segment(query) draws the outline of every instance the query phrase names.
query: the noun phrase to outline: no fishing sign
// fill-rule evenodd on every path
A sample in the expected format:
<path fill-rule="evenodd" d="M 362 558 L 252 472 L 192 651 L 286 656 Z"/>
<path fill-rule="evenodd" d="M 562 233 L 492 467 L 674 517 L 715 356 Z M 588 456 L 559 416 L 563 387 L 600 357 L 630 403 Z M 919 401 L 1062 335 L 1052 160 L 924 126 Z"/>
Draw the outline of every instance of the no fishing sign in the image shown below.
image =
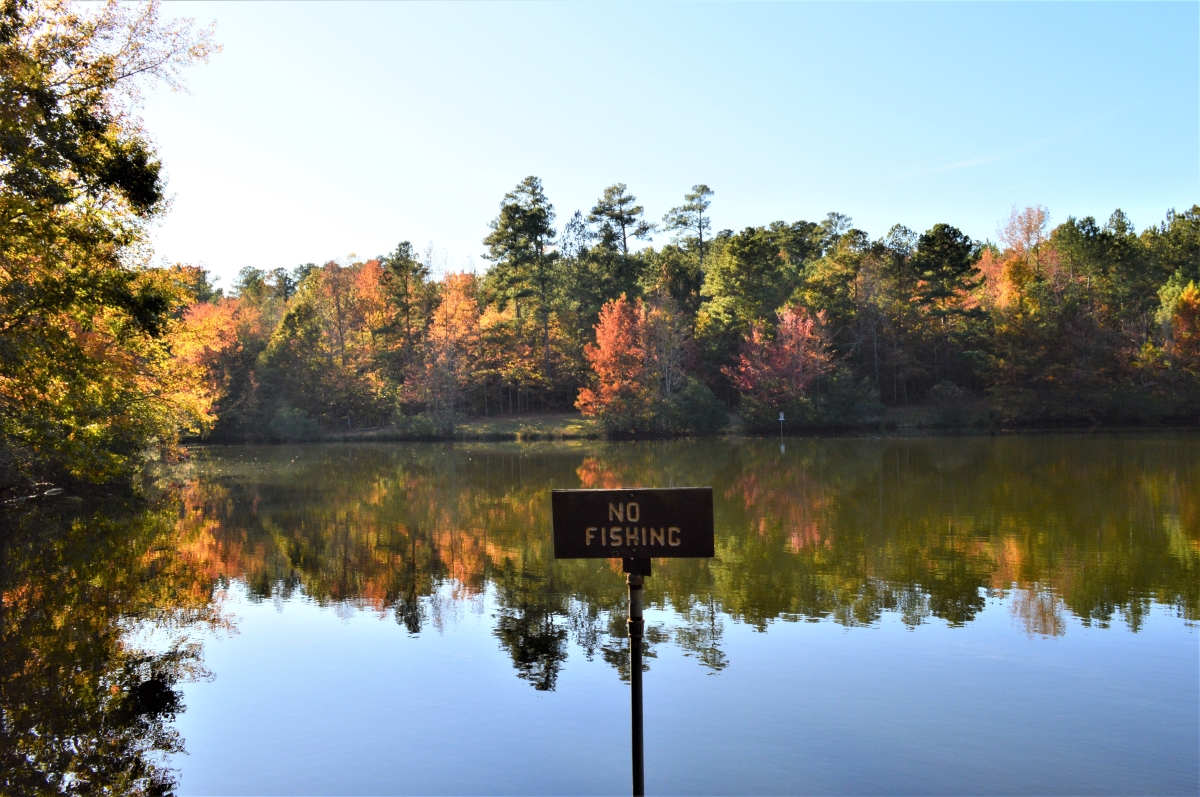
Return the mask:
<path fill-rule="evenodd" d="M 588 489 L 551 491 L 554 555 L 555 559 L 596 558 L 648 559 L 653 558 L 706 558 L 714 556 L 713 494 L 711 486 L 661 489 Z"/>

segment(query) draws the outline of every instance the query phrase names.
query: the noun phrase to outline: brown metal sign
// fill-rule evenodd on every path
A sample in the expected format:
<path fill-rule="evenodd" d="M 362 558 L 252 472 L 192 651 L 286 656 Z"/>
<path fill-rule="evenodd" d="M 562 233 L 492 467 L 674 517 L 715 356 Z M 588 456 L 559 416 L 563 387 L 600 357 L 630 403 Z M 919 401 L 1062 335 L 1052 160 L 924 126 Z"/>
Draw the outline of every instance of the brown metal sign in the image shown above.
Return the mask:
<path fill-rule="evenodd" d="M 713 500 L 711 487 L 693 488 L 589 490 L 552 490 L 552 516 L 555 558 L 705 558 L 714 556 Z"/>

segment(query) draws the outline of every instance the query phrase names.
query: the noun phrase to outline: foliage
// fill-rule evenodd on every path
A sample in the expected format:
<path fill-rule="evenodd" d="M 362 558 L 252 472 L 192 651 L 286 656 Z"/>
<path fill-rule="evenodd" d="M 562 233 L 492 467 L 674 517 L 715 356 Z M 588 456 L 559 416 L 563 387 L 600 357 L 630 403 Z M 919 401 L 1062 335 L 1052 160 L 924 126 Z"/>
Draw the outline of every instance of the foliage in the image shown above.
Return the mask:
<path fill-rule="evenodd" d="M 302 410 L 293 408 L 285 405 L 277 409 L 269 425 L 268 429 L 271 439 L 280 442 L 292 442 L 316 440 L 320 434 L 320 429 L 317 423 Z"/>
<path fill-rule="evenodd" d="M 647 430 L 653 427 L 654 406 L 647 365 L 648 353 L 646 349 L 644 307 L 640 302 L 631 302 L 623 295 L 602 308 L 596 330 L 596 343 L 585 348 L 585 355 L 597 377 L 597 389 L 581 388 L 577 405 L 585 416 L 599 418 L 608 431 L 628 433 Z"/>
<path fill-rule="evenodd" d="M 757 321 L 767 318 L 786 302 L 798 283 L 800 272 L 798 265 L 789 258 L 773 231 L 760 228 L 748 228 L 736 235 L 726 236 L 712 252 L 701 294 L 705 299 L 696 321 L 696 333 L 706 358 L 718 366 L 726 364 L 734 355 L 741 339 Z"/>
<path fill-rule="evenodd" d="M 393 425 L 398 435 L 404 439 L 415 440 L 438 440 L 450 437 L 455 433 L 455 416 L 446 413 L 436 414 L 426 411 L 413 415 L 399 415 L 394 418 Z"/>
<path fill-rule="evenodd" d="M 595 388 L 581 388 L 577 405 L 585 416 L 597 418 L 610 435 L 667 434 L 689 431 L 711 431 L 724 426 L 720 405 L 705 387 L 687 375 L 684 369 L 691 343 L 676 310 L 668 300 L 652 305 L 622 296 L 605 305 L 596 328 L 596 342 L 585 347 L 585 355 L 596 376 Z"/>
<path fill-rule="evenodd" d="M 156 2 L 134 7 L 114 2 L 84 8 L 49 2 L 5 4 L 0 12 L 0 268 L 0 481 L 9 484 L 40 478 L 111 479 L 131 472 L 150 445 L 171 452 L 180 430 L 199 432 L 210 424 L 211 392 L 195 378 L 194 362 L 171 362 L 171 337 L 192 288 L 174 272 L 140 266 L 145 225 L 163 209 L 160 165 L 133 111 L 142 87 L 158 80 L 176 88 L 182 68 L 214 51 L 209 33 L 194 31 L 189 22 L 161 22 Z"/>
<path fill-rule="evenodd" d="M 967 412 L 967 394 L 962 388 L 949 381 L 943 381 L 931 389 L 930 393 L 932 402 L 937 414 L 937 420 L 939 424 L 952 427 L 961 425 L 966 418 Z"/>
<path fill-rule="evenodd" d="M 711 219 L 705 215 L 711 204 L 711 198 L 714 193 L 706 184 L 693 185 L 692 191 L 684 195 L 685 203 L 672 209 L 662 218 L 667 231 L 678 231 L 686 242 L 694 235 L 699 257 L 699 267 L 703 270 L 704 250 L 704 235 L 711 227 Z"/>
<path fill-rule="evenodd" d="M 229 440 L 303 440 L 338 430 L 390 426 L 411 437 L 447 436 L 461 417 L 580 408 L 614 435 L 662 435 L 718 430 L 735 406 L 748 429 L 773 430 L 779 411 L 799 426 L 850 426 L 875 419 L 884 405 L 931 404 L 944 425 L 964 423 L 966 407 L 985 400 L 998 424 L 1192 422 L 1200 415 L 1195 285 L 1200 279 L 1200 205 L 1139 232 L 1119 209 L 1105 223 L 1072 218 L 1052 229 L 1045 207 L 1014 209 L 995 244 L 980 244 L 945 222 L 919 233 L 897 226 L 874 241 L 845 215 L 712 232 L 712 189 L 698 183 L 662 219 L 673 243 L 637 249 L 656 229 L 625 183 L 616 183 L 557 231 L 555 209 L 535 175 L 506 192 L 484 242 L 491 265 L 485 274 L 434 274 L 432 249 L 420 255 L 406 240 L 382 257 L 242 270 L 228 295 L 214 289 L 203 268 L 182 264 L 157 269 L 145 266 L 145 226 L 163 209 L 161 167 L 134 111 L 142 87 L 156 80 L 177 88 L 181 67 L 214 53 L 211 36 L 183 22 L 160 23 L 156 4 L 75 7 L 47 2 L 9 4 L 0 27 L 0 159 L 0 478 L 6 485 L 69 477 L 101 481 L 129 475 L 151 453 L 174 455 L 182 435 Z"/>
<path fill-rule="evenodd" d="M 426 359 L 405 383 L 406 397 L 412 403 L 427 406 L 430 416 L 442 423 L 450 423 L 456 413 L 460 412 L 474 372 L 480 347 L 480 318 L 476 278 L 470 274 L 450 274 L 443 280 L 440 301 L 433 315 L 425 345 Z"/>
<path fill-rule="evenodd" d="M 723 368 L 724 372 L 741 394 L 740 412 L 744 428 L 751 431 L 766 431 L 777 427 L 781 413 L 790 428 L 830 425 L 846 425 L 861 421 L 876 409 L 869 390 L 856 385 L 853 373 L 836 359 L 829 343 L 824 312 L 813 314 L 801 306 L 787 306 L 778 311 L 778 322 L 773 330 L 757 322 L 743 340 L 737 366 Z"/>
<path fill-rule="evenodd" d="M 1072 219 L 1052 230 L 1044 207 L 1015 210 L 999 236 L 1004 247 L 977 244 L 951 225 L 939 224 L 920 234 L 898 226 L 874 241 L 843 215 L 705 236 L 702 268 L 699 234 L 685 233 L 663 249 L 625 250 L 642 217 L 626 187 L 614 186 L 588 216 L 576 212 L 556 239 L 553 208 L 533 176 L 507 193 L 486 242 L 494 265 L 482 278 L 458 273 L 433 281 L 429 265 L 405 242 L 387 257 L 272 272 L 245 270 L 233 298 L 215 297 L 181 314 L 186 324 L 238 329 L 235 343 L 225 331 L 192 352 L 213 402 L 217 434 L 239 426 L 246 437 L 270 436 L 274 416 L 284 406 L 304 412 L 322 431 L 385 423 L 411 438 L 449 437 L 460 418 L 578 406 L 612 435 L 666 435 L 723 429 L 729 408 L 736 407 L 747 430 L 774 432 L 782 410 L 786 429 L 853 426 L 876 421 L 886 404 L 928 403 L 939 425 L 962 426 L 985 404 L 1000 424 L 1172 422 L 1196 417 L 1200 404 L 1191 352 L 1189 302 L 1181 302 L 1197 256 L 1196 213 L 1169 214 L 1167 222 L 1137 235 L 1119 212 L 1106 227 Z M 707 194 L 675 209 L 699 224 Z M 179 271 L 174 282 L 191 286 L 196 280 Z"/>
<path fill-rule="evenodd" d="M 779 311 L 778 322 L 772 338 L 761 323 L 755 324 L 744 340 L 737 368 L 725 368 L 726 373 L 742 395 L 742 410 L 745 423 L 751 428 L 761 428 L 775 421 L 774 412 L 783 413 L 794 422 L 810 425 L 816 421 L 816 409 L 810 394 L 815 393 L 817 383 L 833 369 L 833 362 L 823 330 L 824 314 L 813 316 L 802 308 L 789 307 Z"/>
<path fill-rule="evenodd" d="M 1172 366 L 1194 379 L 1200 379 L 1200 291 L 1195 282 L 1190 281 L 1179 293 L 1173 302 L 1172 312 L 1169 318 L 1169 335 L 1166 350 Z"/>
<path fill-rule="evenodd" d="M 635 204 L 637 198 L 628 193 L 626 184 L 618 183 L 607 187 L 588 216 L 588 220 L 598 226 L 597 236 L 603 248 L 613 250 L 619 249 L 622 257 L 629 258 L 629 239 L 644 240 L 656 229 L 654 224 L 644 220 L 644 207 Z"/>
<path fill-rule="evenodd" d="M 437 293 L 430 283 L 430 268 L 419 260 L 410 243 L 405 240 L 389 255 L 382 259 L 381 279 L 385 308 L 389 309 L 378 328 L 380 355 L 392 372 L 406 373 L 418 359 L 421 346 L 421 334 L 427 327 Z"/>
<path fill-rule="evenodd" d="M 1200 383 L 1175 359 L 1175 303 L 1184 291 L 1183 276 L 1200 258 L 1200 238 L 1194 231 L 1198 207 L 1184 214 L 1170 213 L 1165 224 L 1136 236 L 1128 219 L 1118 210 L 1102 228 L 1092 218 L 1070 219 L 1041 240 L 1034 253 L 1016 246 L 1008 251 L 996 273 L 998 301 L 993 298 L 991 351 L 983 371 L 996 415 L 1006 422 L 1029 423 L 1169 422 L 1195 417 L 1200 410 Z"/>

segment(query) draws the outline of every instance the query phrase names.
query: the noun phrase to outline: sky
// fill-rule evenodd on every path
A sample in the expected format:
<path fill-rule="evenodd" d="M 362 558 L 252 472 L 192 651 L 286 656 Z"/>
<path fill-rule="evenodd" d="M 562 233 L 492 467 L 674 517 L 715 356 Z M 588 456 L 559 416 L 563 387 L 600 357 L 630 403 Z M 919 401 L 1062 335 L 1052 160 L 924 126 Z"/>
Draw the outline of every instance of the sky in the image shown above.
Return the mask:
<path fill-rule="evenodd" d="M 843 213 L 874 238 L 898 223 L 920 232 L 943 221 L 978 239 L 992 239 L 1014 206 L 1046 205 L 1055 223 L 1090 215 L 1102 220 L 1121 207 L 1141 229 L 1200 201 L 1200 3 L 837 3 L 171 2 L 162 13 L 215 23 L 223 51 L 187 72 L 188 93 L 153 92 L 141 113 L 163 161 L 173 206 L 153 231 L 156 260 L 204 265 L 228 288 L 242 267 L 272 268 L 388 253 L 403 239 L 431 251 L 436 271 L 487 268 L 482 240 L 504 194 L 527 175 L 539 175 L 563 225 L 576 209 L 587 212 L 606 186 L 623 181 L 656 222 L 697 182 L 713 188 L 713 227 L 727 229 Z"/>

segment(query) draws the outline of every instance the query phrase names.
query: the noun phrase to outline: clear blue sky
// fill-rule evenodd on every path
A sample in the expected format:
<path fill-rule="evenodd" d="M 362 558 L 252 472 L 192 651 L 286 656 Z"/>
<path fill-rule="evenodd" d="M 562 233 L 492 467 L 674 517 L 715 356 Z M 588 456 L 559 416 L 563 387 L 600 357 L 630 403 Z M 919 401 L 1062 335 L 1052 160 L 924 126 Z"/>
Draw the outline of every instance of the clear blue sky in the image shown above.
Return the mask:
<path fill-rule="evenodd" d="M 919 231 L 943 220 L 980 239 L 992 238 L 1013 205 L 1045 204 L 1056 224 L 1071 215 L 1105 217 L 1120 206 L 1140 228 L 1162 220 L 1167 209 L 1200 203 L 1200 3 L 841 3 L 271 3 L 168 3 L 164 13 L 216 22 L 224 51 L 187 74 L 192 95 L 156 92 L 143 110 L 147 126 L 160 147 L 175 205 L 155 232 L 156 258 L 207 265 L 227 285 L 243 265 L 266 268 L 390 251 L 400 239 L 437 247 L 443 268 L 485 268 L 480 242 L 504 192 L 530 173 L 541 177 L 563 223 L 576 208 L 587 211 L 606 185 L 625 181 L 655 221 L 696 182 L 716 190 L 711 212 L 717 229 L 821 217 L 831 210 L 845 213 L 874 237 L 899 222 Z"/>

